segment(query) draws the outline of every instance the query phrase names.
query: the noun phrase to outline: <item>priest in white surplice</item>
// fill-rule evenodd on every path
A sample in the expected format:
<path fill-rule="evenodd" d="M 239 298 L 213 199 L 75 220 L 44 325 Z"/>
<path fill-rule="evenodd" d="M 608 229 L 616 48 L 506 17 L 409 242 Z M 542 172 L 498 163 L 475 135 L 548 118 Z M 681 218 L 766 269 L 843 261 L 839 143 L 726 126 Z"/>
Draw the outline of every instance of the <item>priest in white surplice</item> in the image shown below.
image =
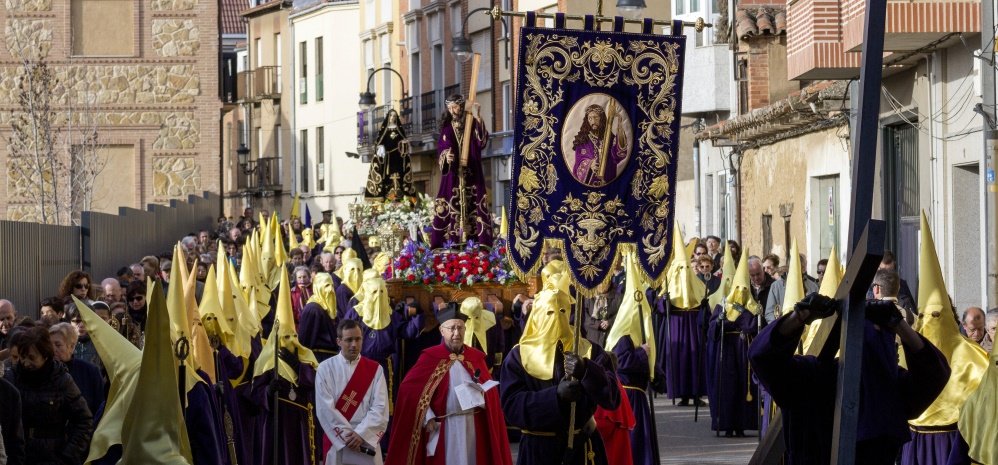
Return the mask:
<path fill-rule="evenodd" d="M 399 389 L 386 465 L 511 465 L 511 459 L 505 424 L 497 390 L 493 388 L 484 353 L 464 343 L 468 317 L 453 306 L 437 315 L 443 340 L 441 344 L 423 350 L 418 361 L 408 372 Z"/>
<path fill-rule="evenodd" d="M 339 354 L 326 360 L 319 365 L 316 381 L 316 394 L 317 414 L 323 430 L 332 446 L 326 456 L 326 465 L 366 464 L 371 463 L 380 465 L 382 460 L 379 442 L 386 429 L 389 420 L 387 387 L 382 368 L 377 362 L 360 356 L 360 351 L 363 344 L 363 334 L 358 322 L 351 320 L 342 320 L 337 327 L 337 342 L 340 348 Z"/>

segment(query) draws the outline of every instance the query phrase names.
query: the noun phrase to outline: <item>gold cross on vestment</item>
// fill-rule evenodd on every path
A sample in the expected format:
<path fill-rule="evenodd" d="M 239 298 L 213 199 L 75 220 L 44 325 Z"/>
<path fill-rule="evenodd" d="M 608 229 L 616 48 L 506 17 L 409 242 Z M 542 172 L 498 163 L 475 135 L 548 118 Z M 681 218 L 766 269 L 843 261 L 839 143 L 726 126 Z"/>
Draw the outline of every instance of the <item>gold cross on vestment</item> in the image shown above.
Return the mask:
<path fill-rule="evenodd" d="M 341 400 L 345 402 L 347 408 L 351 407 L 355 407 L 359 405 L 359 402 L 355 398 L 357 394 L 356 391 L 351 391 L 350 395 L 348 396 L 345 395 L 341 396 Z"/>

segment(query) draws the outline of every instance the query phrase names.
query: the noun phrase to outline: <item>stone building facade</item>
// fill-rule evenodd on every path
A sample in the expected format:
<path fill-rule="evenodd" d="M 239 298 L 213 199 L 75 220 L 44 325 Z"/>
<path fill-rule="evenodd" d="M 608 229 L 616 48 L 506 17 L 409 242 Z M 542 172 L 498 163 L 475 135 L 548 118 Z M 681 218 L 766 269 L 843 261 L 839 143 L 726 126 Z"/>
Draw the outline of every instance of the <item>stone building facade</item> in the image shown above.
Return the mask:
<path fill-rule="evenodd" d="M 0 15 L 5 46 L 0 46 L 0 159 L 8 181 L 0 184 L 0 219 L 32 221 L 39 219 L 39 206 L 29 202 L 20 188 L 29 188 L 31 183 L 19 178 L 9 153 L 10 119 L 16 110 L 17 86 L 23 60 L 44 59 L 56 78 L 52 99 L 57 125 L 65 125 L 67 115 L 81 113 L 80 108 L 88 109 L 98 124 L 100 150 L 108 163 L 95 181 L 93 210 L 117 213 L 118 207 L 142 208 L 149 203 L 162 203 L 204 191 L 219 191 L 219 153 L 218 38 L 217 2 L 205 0 L 6 0 Z"/>

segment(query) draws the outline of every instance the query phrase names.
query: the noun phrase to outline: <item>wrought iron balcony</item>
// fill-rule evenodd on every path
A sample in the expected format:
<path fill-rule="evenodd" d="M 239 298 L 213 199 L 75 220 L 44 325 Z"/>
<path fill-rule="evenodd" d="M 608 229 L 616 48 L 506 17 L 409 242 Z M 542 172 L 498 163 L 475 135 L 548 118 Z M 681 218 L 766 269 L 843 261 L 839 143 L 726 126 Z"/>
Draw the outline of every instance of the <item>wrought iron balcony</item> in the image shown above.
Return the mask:
<path fill-rule="evenodd" d="M 246 194 L 259 193 L 273 191 L 280 191 L 282 187 L 280 172 L 280 161 L 278 157 L 265 157 L 249 161 L 243 165 L 240 166 L 240 170 L 237 176 L 237 189 L 242 193 Z"/>
<path fill-rule="evenodd" d="M 280 98 L 281 90 L 280 66 L 263 66 L 254 69 L 238 73 L 237 78 L 237 84 L 238 100 L 243 101 L 254 101 L 266 98 L 274 99 Z"/>

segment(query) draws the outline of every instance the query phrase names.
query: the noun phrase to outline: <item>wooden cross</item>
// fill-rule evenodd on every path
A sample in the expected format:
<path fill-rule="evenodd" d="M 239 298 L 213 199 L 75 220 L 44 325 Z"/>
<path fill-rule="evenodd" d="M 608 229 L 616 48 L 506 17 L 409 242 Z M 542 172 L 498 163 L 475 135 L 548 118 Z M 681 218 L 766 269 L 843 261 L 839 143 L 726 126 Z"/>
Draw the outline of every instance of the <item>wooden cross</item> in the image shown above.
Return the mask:
<path fill-rule="evenodd" d="M 823 331 L 817 335 L 809 350 L 809 355 L 834 356 L 834 349 L 841 348 L 836 398 L 835 416 L 832 437 L 832 455 L 830 463 L 838 465 L 854 465 L 857 434 L 859 395 L 866 295 L 883 254 L 885 227 L 884 221 L 871 220 L 877 149 L 882 75 L 884 34 L 886 17 L 886 0 L 866 0 L 864 33 L 857 108 L 859 112 L 853 135 L 851 210 L 849 237 L 849 258 L 847 272 L 836 293 L 836 298 L 845 302 L 841 322 L 836 321 L 834 325 L 822 325 Z M 778 464 L 782 454 L 782 420 L 778 418 L 771 426 L 750 464 Z M 840 345 L 824 344 L 840 331 Z"/>
<path fill-rule="evenodd" d="M 359 401 L 355 400 L 356 395 L 356 391 L 351 391 L 350 395 L 348 396 L 345 395 L 341 396 L 341 400 L 345 402 L 345 408 L 355 407 L 359 405 Z"/>

